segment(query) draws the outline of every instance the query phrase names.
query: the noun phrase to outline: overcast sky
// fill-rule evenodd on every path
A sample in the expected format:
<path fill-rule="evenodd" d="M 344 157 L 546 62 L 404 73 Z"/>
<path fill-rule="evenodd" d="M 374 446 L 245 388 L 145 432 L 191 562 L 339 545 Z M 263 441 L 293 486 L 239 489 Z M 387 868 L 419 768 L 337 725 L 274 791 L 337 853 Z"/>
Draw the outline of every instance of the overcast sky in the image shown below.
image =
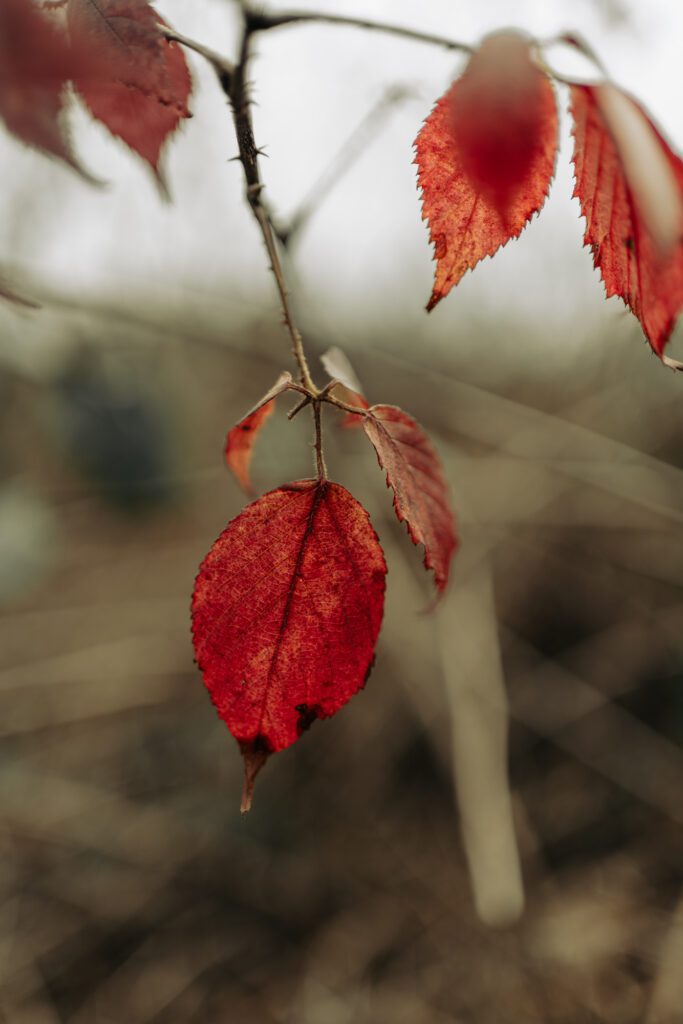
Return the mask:
<path fill-rule="evenodd" d="M 259 40 L 253 71 L 258 141 L 269 153 L 262 166 L 271 204 L 285 214 L 293 210 L 321 170 L 389 84 L 409 85 L 417 95 L 392 112 L 385 125 L 303 234 L 296 255 L 296 293 L 299 304 L 316 297 L 320 322 L 362 316 L 369 332 L 375 325 L 412 323 L 424 330 L 423 307 L 431 287 L 431 255 L 415 189 L 412 143 L 420 125 L 461 64 L 461 57 L 418 43 L 350 28 L 314 26 L 278 30 Z M 239 165 L 228 162 L 236 150 L 223 96 L 199 58 L 190 57 L 197 84 L 192 104 L 195 116 L 168 147 L 165 162 L 174 204 L 164 205 L 144 164 L 78 108 L 71 117 L 76 149 L 91 171 L 111 183 L 105 191 L 88 188 L 66 168 L 31 152 L 2 132 L 0 139 L 4 186 L 0 200 L 0 252 L 3 260 L 70 294 L 151 294 L 172 303 L 215 303 L 229 317 L 269 303 L 272 291 L 257 231 L 244 207 Z M 616 80 L 640 97 L 678 149 L 683 149 L 682 67 L 683 4 L 678 0 L 519 0 L 513 5 L 497 0 L 301 0 L 295 6 L 387 20 L 473 42 L 491 30 L 509 25 L 513 9 L 516 26 L 543 37 L 568 28 L 582 33 L 600 53 Z M 436 339 L 465 312 L 554 316 L 560 321 L 601 308 L 602 289 L 582 242 L 577 200 L 571 201 L 570 147 L 565 123 L 562 153 L 550 202 L 520 240 L 467 276 L 453 295 L 431 315 L 429 329 Z M 159 0 L 158 8 L 176 28 L 234 57 L 237 23 L 230 0 Z M 292 6 L 273 0 L 271 10 Z"/>

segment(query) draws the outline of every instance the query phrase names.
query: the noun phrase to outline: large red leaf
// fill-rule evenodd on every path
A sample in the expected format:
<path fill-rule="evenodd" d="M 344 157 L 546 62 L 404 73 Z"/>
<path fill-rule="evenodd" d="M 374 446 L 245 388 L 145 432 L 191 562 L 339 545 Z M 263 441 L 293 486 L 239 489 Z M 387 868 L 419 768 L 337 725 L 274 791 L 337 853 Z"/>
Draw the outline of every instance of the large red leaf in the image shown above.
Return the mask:
<path fill-rule="evenodd" d="M 68 80 L 74 73 L 84 73 L 93 69 L 93 64 L 87 53 L 71 47 L 66 37 L 36 6 L 33 0 L 0 0 L 0 115 L 11 132 L 26 143 L 60 158 L 80 170 L 74 159 L 61 121 L 64 90 Z"/>
<path fill-rule="evenodd" d="M 290 387 L 292 376 L 285 370 L 280 376 L 274 385 L 241 421 L 230 430 L 227 436 L 225 448 L 225 456 L 227 464 L 234 474 L 243 490 L 249 494 L 253 492 L 249 471 L 254 445 L 261 429 L 274 411 L 276 398 Z"/>
<path fill-rule="evenodd" d="M 290 746 L 318 718 L 330 717 L 363 687 L 371 667 L 383 612 L 386 566 L 381 548 L 365 510 L 342 486 L 328 481 L 304 480 L 276 489 L 249 505 L 223 532 L 201 565 L 192 601 L 193 633 L 196 658 L 217 711 L 239 743 L 245 760 L 245 787 L 242 810 L 249 808 L 255 775 L 270 754 Z"/>
<path fill-rule="evenodd" d="M 159 161 L 163 144 L 178 127 L 182 119 L 189 117 L 188 102 L 192 85 L 185 58 L 179 45 L 166 40 L 157 27 L 163 20 L 145 0 L 68 0 L 67 15 L 72 40 L 78 46 L 90 46 L 100 60 L 100 74 L 75 77 L 75 85 L 92 113 L 150 164 L 159 177 Z"/>
<path fill-rule="evenodd" d="M 380 466 L 387 472 L 387 484 L 394 490 L 394 507 L 399 521 L 405 522 L 413 542 L 423 544 L 425 549 L 424 566 L 433 570 L 437 589 L 442 593 L 447 584 L 450 564 L 458 544 L 446 479 L 438 456 L 424 431 L 414 419 L 395 406 L 375 405 L 370 408 L 363 419 L 363 426 L 376 451 Z"/>
<path fill-rule="evenodd" d="M 529 40 L 513 32 L 504 32 L 488 37 L 471 59 L 463 75 L 438 102 L 417 136 L 415 144 L 419 186 L 422 192 L 423 218 L 428 220 L 437 265 L 433 290 L 426 309 L 431 310 L 465 274 L 486 256 L 491 256 L 507 241 L 518 236 L 533 214 L 540 210 L 546 198 L 554 170 L 557 147 L 557 112 L 553 88 L 547 76 L 533 63 Z"/>
<path fill-rule="evenodd" d="M 591 247 L 595 266 L 599 269 L 608 297 L 618 295 L 640 321 L 651 347 L 664 362 L 678 368 L 678 364 L 664 356 L 664 349 L 683 305 L 683 236 L 678 222 L 678 240 L 664 253 L 649 224 L 643 197 L 637 191 L 621 142 L 606 118 L 605 89 L 615 90 L 614 86 L 573 85 L 571 89 L 571 111 L 574 121 L 574 160 L 576 180 L 574 195 L 578 197 L 586 220 L 585 243 Z M 683 162 L 671 149 L 639 105 L 622 93 L 621 98 L 629 103 L 658 146 L 683 196 Z M 671 220 L 675 221 L 676 211 L 672 209 Z"/>

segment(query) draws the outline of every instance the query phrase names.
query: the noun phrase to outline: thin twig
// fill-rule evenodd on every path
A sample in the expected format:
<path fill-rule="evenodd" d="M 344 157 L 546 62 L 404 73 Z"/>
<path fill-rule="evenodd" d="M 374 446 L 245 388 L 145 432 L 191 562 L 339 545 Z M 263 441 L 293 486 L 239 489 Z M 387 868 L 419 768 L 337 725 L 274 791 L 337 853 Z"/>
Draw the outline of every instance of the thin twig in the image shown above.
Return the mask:
<path fill-rule="evenodd" d="M 460 52 L 473 53 L 473 48 L 466 43 L 430 33 L 425 33 L 402 26 L 377 22 L 361 18 L 317 12 L 294 11 L 275 14 L 247 10 L 245 16 L 251 33 L 265 31 L 299 23 L 314 22 L 355 27 L 382 32 Z"/>
<path fill-rule="evenodd" d="M 321 400 L 349 413 L 361 416 L 368 416 L 368 409 L 363 407 L 355 406 L 346 403 L 329 393 L 325 394 L 321 392 L 320 397 Z"/>
<path fill-rule="evenodd" d="M 287 415 L 287 418 L 291 421 L 302 409 L 306 407 L 311 400 L 309 396 L 305 396 L 291 409 Z"/>
<path fill-rule="evenodd" d="M 245 175 L 247 200 L 261 231 L 266 247 L 280 298 L 284 322 L 292 342 L 293 353 L 300 370 L 302 384 L 310 390 L 314 390 L 315 386 L 312 380 L 303 348 L 302 338 L 294 323 L 283 273 L 270 220 L 261 201 L 262 184 L 258 163 L 258 149 L 255 142 L 249 99 L 247 93 L 247 70 L 250 53 L 250 28 L 245 20 L 239 61 L 232 77 L 228 94 L 232 107 L 233 117 L 240 157 Z"/>
<path fill-rule="evenodd" d="M 261 193 L 263 188 L 258 165 L 258 149 L 255 142 L 249 99 L 247 93 L 247 70 L 250 53 L 250 32 L 248 21 L 245 22 L 239 62 L 232 77 L 228 94 L 232 105 L 234 122 L 240 157 L 245 174 L 247 200 L 262 233 L 279 293 L 284 322 L 290 336 L 294 355 L 300 370 L 302 384 L 311 391 L 316 390 L 312 379 L 303 347 L 302 338 L 294 323 L 283 272 L 270 220 L 261 200 Z"/>
<path fill-rule="evenodd" d="M 333 378 L 324 385 L 323 389 L 319 393 L 318 398 L 321 400 L 325 400 L 334 387 L 341 385 L 341 381 L 335 378 Z"/>
<path fill-rule="evenodd" d="M 323 450 L 321 403 L 318 399 L 312 402 L 313 408 L 315 427 L 315 440 L 314 445 L 316 457 L 316 468 L 319 481 L 327 479 L 327 471 L 324 459 Z"/>
<path fill-rule="evenodd" d="M 311 12 L 291 12 L 277 15 L 251 11 L 244 8 L 244 24 L 238 64 L 233 65 L 211 49 L 160 24 L 159 29 L 166 38 L 195 51 L 211 64 L 231 105 L 239 153 L 245 176 L 247 201 L 258 224 L 267 250 L 280 299 L 284 323 L 291 339 L 293 354 L 299 368 L 302 385 L 316 397 L 318 392 L 311 376 L 303 346 L 302 337 L 294 322 L 283 271 L 276 243 L 276 234 L 270 214 L 262 198 L 263 185 L 258 164 L 259 149 L 256 145 L 247 87 L 247 70 L 250 57 L 250 41 L 255 33 L 291 24 L 315 21 L 381 31 L 463 52 L 473 52 L 467 44 L 398 26 L 383 24 L 362 19 Z M 311 202 L 310 196 L 288 233 L 297 230 L 310 214 Z M 344 408 L 342 404 L 328 396 L 326 400 Z M 322 194 L 329 188 L 329 181 L 323 181 Z M 319 199 L 321 186 L 318 182 L 317 193 Z M 283 231 L 282 241 L 287 236 Z M 355 411 L 351 406 L 347 411 Z M 319 419 L 319 406 L 316 413 Z"/>
<path fill-rule="evenodd" d="M 575 32 L 565 32 L 538 41 L 538 46 L 543 49 L 556 45 L 566 45 L 571 47 L 579 52 L 594 64 L 603 75 L 608 75 L 605 65 L 596 52 L 584 38 Z"/>
<path fill-rule="evenodd" d="M 210 63 L 216 72 L 224 88 L 223 77 L 228 81 L 234 73 L 234 65 L 216 52 L 198 42 L 183 35 L 163 24 L 158 22 L 157 27 L 161 34 L 169 41 L 178 43 L 197 53 Z"/>
<path fill-rule="evenodd" d="M 281 243 L 287 248 L 299 234 L 333 189 L 356 160 L 365 150 L 369 141 L 374 138 L 390 110 L 404 99 L 412 94 L 406 86 L 394 85 L 387 89 L 351 133 L 313 184 L 287 222 L 278 222 L 271 217 L 274 229 Z"/>
<path fill-rule="evenodd" d="M 320 479 L 327 477 L 322 445 L 321 400 L 310 373 L 301 336 L 294 322 L 284 275 L 276 243 L 276 233 L 269 211 L 262 198 L 263 185 L 258 163 L 259 151 L 255 141 L 247 84 L 251 37 L 256 33 L 289 24 L 315 21 L 382 31 L 454 50 L 472 52 L 466 44 L 397 26 L 387 25 L 361 19 L 307 12 L 293 12 L 277 15 L 253 12 L 245 9 L 243 30 L 238 63 L 233 65 L 210 49 L 162 25 L 159 29 L 167 39 L 177 42 L 198 53 L 212 65 L 223 90 L 230 101 L 239 154 L 245 177 L 247 201 L 262 234 L 279 294 L 284 323 L 290 336 L 294 356 L 300 371 L 301 384 L 309 396 L 292 411 L 293 416 L 310 401 L 313 408 L 317 472 Z M 290 226 L 289 235 L 301 227 L 315 205 L 330 187 L 329 176 L 322 177 Z M 333 397 L 329 385 L 322 400 L 357 415 L 366 415 L 365 409 L 349 405 Z M 389 101 L 388 97 L 383 100 L 382 107 Z M 281 241 L 287 241 L 284 232 Z"/>
<path fill-rule="evenodd" d="M 239 159 L 244 171 L 247 201 L 258 224 L 268 253 L 280 300 L 284 323 L 290 336 L 294 356 L 300 371 L 302 385 L 310 392 L 317 393 L 305 355 L 301 336 L 294 322 L 283 272 L 270 219 L 261 199 L 261 193 L 264 187 L 260 174 L 258 162 L 259 151 L 255 141 L 247 85 L 247 71 L 250 54 L 250 41 L 252 32 L 248 19 L 245 19 L 239 60 L 236 66 L 204 46 L 173 31 L 159 26 L 166 38 L 176 41 L 200 54 L 211 63 L 218 77 L 221 87 L 230 101 L 239 153 Z"/>

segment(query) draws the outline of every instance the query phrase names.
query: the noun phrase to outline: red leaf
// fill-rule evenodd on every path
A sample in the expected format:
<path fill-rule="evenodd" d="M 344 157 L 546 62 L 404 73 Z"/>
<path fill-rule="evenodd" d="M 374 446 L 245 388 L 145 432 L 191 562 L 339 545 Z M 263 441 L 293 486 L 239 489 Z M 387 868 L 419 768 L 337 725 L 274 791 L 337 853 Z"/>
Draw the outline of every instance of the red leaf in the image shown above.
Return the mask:
<path fill-rule="evenodd" d="M 335 396 L 347 404 L 365 409 L 369 409 L 369 404 L 362 392 L 362 387 L 347 356 L 340 348 L 334 346 L 321 356 L 321 361 L 325 369 L 332 379 L 337 379 L 340 383 L 334 392 Z M 362 425 L 362 416 L 347 411 L 340 422 L 340 426 L 345 429 L 354 428 Z"/>
<path fill-rule="evenodd" d="M 673 244 L 666 252 L 665 240 L 657 239 L 656 220 L 651 212 L 648 217 L 647 193 L 639 189 L 626 146 L 610 116 L 610 100 L 617 91 L 614 86 L 573 85 L 571 89 L 571 111 L 574 121 L 574 160 L 576 180 L 574 195 L 579 199 L 586 222 L 585 243 L 592 248 L 594 265 L 599 269 L 608 297 L 618 295 L 640 321 L 651 347 L 664 362 L 676 368 L 678 364 L 664 356 L 664 349 L 683 305 L 683 234 L 679 212 L 671 208 L 670 220 L 675 229 Z M 683 161 L 673 152 L 642 109 L 632 98 L 618 92 L 622 102 L 628 103 L 669 167 L 680 196 L 683 196 Z"/>
<path fill-rule="evenodd" d="M 422 192 L 423 218 L 428 220 L 437 263 L 434 288 L 426 310 L 431 310 L 465 274 L 486 256 L 491 256 L 507 241 L 518 236 L 533 214 L 542 208 L 553 175 L 557 146 L 557 112 L 553 88 L 548 78 L 531 60 L 530 42 L 514 32 L 504 32 L 488 37 L 471 59 L 463 75 L 439 101 L 421 129 L 415 144 L 419 186 Z"/>
<path fill-rule="evenodd" d="M 79 46 L 89 46 L 98 56 L 101 65 L 98 75 L 75 76 L 75 85 L 94 117 L 103 122 L 112 134 L 119 137 L 150 164 L 161 182 L 159 163 L 161 150 L 166 140 L 190 114 L 187 105 L 192 86 L 190 75 L 181 48 L 163 37 L 157 26 L 164 21 L 145 0 L 68 0 L 68 22 L 72 40 Z"/>
<path fill-rule="evenodd" d="M 274 490 L 249 505 L 222 533 L 203 562 L 196 581 L 192 605 L 195 654 L 216 709 L 240 745 L 245 761 L 245 786 L 242 809 L 249 810 L 255 775 L 270 754 L 290 746 L 317 719 L 332 716 L 364 685 L 372 665 L 383 612 L 386 566 L 381 548 L 365 510 L 342 486 L 328 481 L 303 480 Z"/>
<path fill-rule="evenodd" d="M 226 462 L 234 474 L 243 490 L 249 494 L 253 493 L 249 472 L 254 445 L 261 428 L 274 412 L 276 398 L 290 387 L 292 380 L 291 375 L 284 371 L 270 390 L 244 418 L 230 430 L 227 436 L 225 450 Z"/>
<path fill-rule="evenodd" d="M 438 590 L 443 592 L 447 584 L 451 560 L 458 544 L 447 484 L 439 458 L 426 434 L 415 420 L 396 406 L 376 405 L 370 408 L 363 420 L 363 426 L 376 451 L 380 466 L 387 472 L 387 484 L 394 490 L 394 507 L 399 521 L 406 522 L 413 543 L 423 543 L 425 550 L 424 566 L 434 571 L 435 583 Z"/>
<path fill-rule="evenodd" d="M 32 0 L 0 0 L 0 115 L 9 130 L 25 143 L 58 157 L 79 170 L 60 122 L 63 106 L 63 93 L 68 80 L 75 72 L 93 66 L 89 56 L 70 47 L 65 34 L 43 15 Z"/>

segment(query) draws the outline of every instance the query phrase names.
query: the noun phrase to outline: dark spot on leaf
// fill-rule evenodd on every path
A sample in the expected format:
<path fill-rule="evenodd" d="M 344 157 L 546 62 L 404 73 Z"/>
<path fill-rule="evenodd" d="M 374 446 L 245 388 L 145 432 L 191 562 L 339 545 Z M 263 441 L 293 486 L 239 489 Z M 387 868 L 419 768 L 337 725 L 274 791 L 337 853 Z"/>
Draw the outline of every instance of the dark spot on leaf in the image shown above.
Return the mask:
<path fill-rule="evenodd" d="M 635 251 L 635 245 L 634 240 L 631 236 L 627 236 L 625 240 L 625 244 L 626 248 L 630 251 Z"/>
<path fill-rule="evenodd" d="M 308 729 L 317 718 L 321 717 L 322 709 L 318 703 L 310 706 L 305 703 L 295 705 L 295 710 L 299 716 L 296 726 L 299 736 Z"/>

